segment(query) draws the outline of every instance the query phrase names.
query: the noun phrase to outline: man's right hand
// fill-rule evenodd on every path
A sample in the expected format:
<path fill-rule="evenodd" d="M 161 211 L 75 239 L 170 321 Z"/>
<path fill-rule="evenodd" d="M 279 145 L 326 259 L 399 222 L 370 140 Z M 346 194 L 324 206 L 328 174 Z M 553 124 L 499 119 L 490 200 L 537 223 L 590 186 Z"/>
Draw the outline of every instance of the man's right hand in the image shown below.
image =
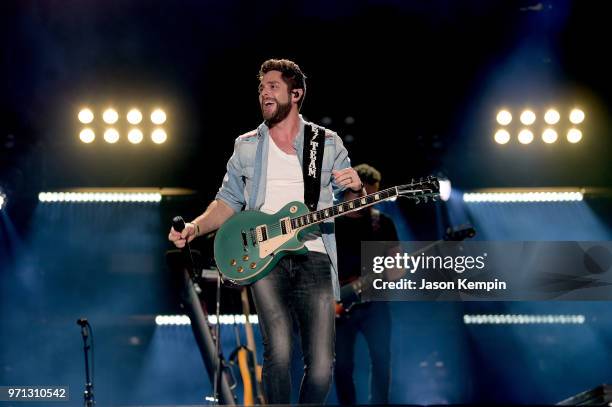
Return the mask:
<path fill-rule="evenodd" d="M 192 223 L 186 223 L 184 230 L 180 233 L 171 228 L 169 233 L 168 238 L 178 248 L 183 248 L 187 242 L 191 242 L 196 236 L 196 226 Z"/>

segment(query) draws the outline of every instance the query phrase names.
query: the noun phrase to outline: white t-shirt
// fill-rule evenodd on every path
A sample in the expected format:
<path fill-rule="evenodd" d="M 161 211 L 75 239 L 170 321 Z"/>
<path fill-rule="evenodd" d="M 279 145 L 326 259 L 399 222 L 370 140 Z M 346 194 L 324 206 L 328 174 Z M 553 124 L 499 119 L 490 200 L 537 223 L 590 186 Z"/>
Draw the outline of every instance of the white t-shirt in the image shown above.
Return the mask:
<path fill-rule="evenodd" d="M 297 155 L 290 155 L 281 150 L 270 137 L 269 142 L 267 172 L 266 191 L 263 205 L 260 210 L 265 213 L 271 214 L 276 212 L 288 203 L 292 201 L 297 201 L 304 202 L 304 185 L 302 171 Z M 321 237 L 319 236 L 313 239 L 304 241 L 306 246 L 310 251 L 326 253 L 325 247 Z"/>

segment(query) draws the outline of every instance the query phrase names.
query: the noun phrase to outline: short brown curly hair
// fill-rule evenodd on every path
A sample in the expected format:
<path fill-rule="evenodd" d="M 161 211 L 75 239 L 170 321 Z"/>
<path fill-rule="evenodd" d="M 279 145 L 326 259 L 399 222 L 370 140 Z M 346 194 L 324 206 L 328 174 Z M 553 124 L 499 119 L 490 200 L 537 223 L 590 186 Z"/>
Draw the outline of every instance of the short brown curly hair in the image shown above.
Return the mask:
<path fill-rule="evenodd" d="M 299 101 L 299 106 L 301 109 L 306 93 L 306 76 L 295 62 L 287 59 L 267 59 L 261 66 L 258 74 L 258 78 L 261 82 L 262 77 L 268 72 L 273 71 L 277 71 L 281 72 L 282 79 L 287 85 L 290 92 L 294 89 L 303 89 L 303 94 Z"/>
<path fill-rule="evenodd" d="M 381 182 L 381 174 L 378 170 L 371 166 L 367 164 L 363 163 L 356 166 L 354 168 L 357 173 L 363 184 L 374 185 Z"/>

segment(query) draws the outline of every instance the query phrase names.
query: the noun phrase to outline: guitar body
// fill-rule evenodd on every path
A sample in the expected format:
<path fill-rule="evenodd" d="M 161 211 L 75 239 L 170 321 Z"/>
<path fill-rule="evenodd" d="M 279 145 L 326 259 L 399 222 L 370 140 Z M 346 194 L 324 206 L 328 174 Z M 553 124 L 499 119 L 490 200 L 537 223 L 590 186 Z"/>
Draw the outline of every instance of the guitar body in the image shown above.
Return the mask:
<path fill-rule="evenodd" d="M 250 210 L 237 213 L 225 222 L 217 232 L 214 244 L 214 255 L 217 267 L 225 278 L 239 285 L 250 284 L 266 276 L 283 256 L 290 254 L 301 254 L 309 252 L 304 243 L 304 237 L 319 230 L 318 223 L 400 196 L 415 199 L 418 204 L 422 198 L 426 203 L 429 198 L 435 199 L 439 194 L 439 183 L 435 177 L 428 177 L 418 181 L 385 189 L 362 197 L 340 203 L 324 209 L 310 212 L 305 204 L 298 201 L 290 202 L 274 214 L 266 214 L 262 212 Z"/>
<path fill-rule="evenodd" d="M 296 230 L 283 233 L 281 226 L 282 219 L 295 217 L 309 213 L 307 206 L 303 202 L 295 201 L 289 203 L 273 215 L 253 210 L 243 211 L 234 215 L 223 224 L 216 234 L 214 245 L 214 255 L 218 269 L 227 278 L 236 284 L 243 285 L 252 283 L 264 277 L 269 273 L 282 257 L 288 254 L 301 254 L 309 252 L 301 239 L 304 235 L 318 230 L 318 226 L 314 225 Z M 260 239 L 263 231 L 265 239 Z M 265 231 L 260 230 L 265 225 Z"/>

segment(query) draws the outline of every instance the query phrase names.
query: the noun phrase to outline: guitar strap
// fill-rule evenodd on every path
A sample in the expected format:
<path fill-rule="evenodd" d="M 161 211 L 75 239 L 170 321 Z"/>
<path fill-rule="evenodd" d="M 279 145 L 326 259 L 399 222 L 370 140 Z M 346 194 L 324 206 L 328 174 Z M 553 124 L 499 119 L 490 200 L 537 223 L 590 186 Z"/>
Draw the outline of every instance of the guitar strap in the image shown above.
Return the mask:
<path fill-rule="evenodd" d="M 302 167 L 304 186 L 304 201 L 310 211 L 316 210 L 320 195 L 321 181 L 321 175 L 324 149 L 325 137 L 325 128 L 310 123 L 304 126 L 304 143 Z"/>

